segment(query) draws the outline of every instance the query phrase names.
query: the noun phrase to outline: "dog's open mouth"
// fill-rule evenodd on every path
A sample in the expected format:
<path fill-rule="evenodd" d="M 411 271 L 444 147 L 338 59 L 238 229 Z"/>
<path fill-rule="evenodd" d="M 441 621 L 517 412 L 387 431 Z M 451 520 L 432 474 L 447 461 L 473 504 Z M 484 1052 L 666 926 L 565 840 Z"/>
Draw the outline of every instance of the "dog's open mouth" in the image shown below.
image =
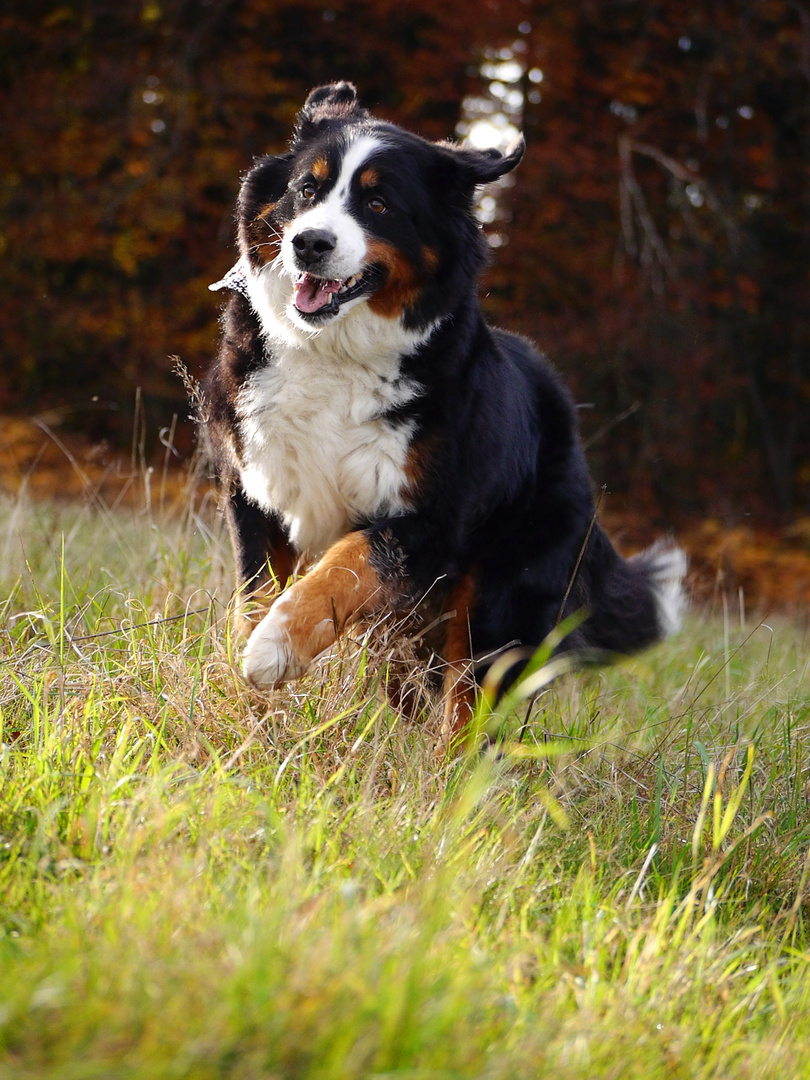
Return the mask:
<path fill-rule="evenodd" d="M 297 311 L 306 317 L 331 316 L 337 314 L 342 304 L 372 290 L 374 286 L 377 273 L 370 268 L 344 280 L 324 279 L 305 272 L 301 274 L 294 285 L 293 303 Z"/>

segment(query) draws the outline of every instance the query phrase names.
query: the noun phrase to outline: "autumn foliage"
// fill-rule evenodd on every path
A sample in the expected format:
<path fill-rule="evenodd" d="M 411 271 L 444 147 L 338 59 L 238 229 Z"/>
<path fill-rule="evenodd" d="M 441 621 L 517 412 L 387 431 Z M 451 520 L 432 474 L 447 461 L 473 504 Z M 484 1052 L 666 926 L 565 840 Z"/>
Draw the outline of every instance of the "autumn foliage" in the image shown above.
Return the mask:
<path fill-rule="evenodd" d="M 3 153 L 0 208 L 1 409 L 38 410 L 93 434 L 130 440 L 136 387 L 140 387 L 154 431 L 189 412 L 170 355 L 201 373 L 216 344 L 218 301 L 206 288 L 229 268 L 233 247 L 232 206 L 240 176 L 256 154 L 284 148 L 296 110 L 310 87 L 337 78 L 352 78 L 374 111 L 436 139 L 450 136 L 476 112 L 505 109 L 526 134 L 529 150 L 512 186 L 495 192 L 487 218 L 494 249 L 485 302 L 492 317 L 534 337 L 562 368 L 580 403 L 590 459 L 615 508 L 642 506 L 670 522 L 707 511 L 732 523 L 806 515 L 810 460 L 809 144 L 810 16 L 800 4 L 779 0 L 692 5 L 598 0 L 584 4 L 402 0 L 298 0 L 157 0 L 21 4 L 16 0 L 0 13 Z M 177 442 L 191 447 L 191 426 L 180 424 Z"/>

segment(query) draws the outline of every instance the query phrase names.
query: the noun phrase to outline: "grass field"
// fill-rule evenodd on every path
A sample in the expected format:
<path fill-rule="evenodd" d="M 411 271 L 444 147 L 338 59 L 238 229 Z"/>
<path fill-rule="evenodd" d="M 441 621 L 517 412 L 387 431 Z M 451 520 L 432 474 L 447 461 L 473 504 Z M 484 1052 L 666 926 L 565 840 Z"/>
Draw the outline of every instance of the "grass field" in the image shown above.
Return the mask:
<path fill-rule="evenodd" d="M 741 619 L 735 604 L 692 613 L 685 631 L 631 667 L 567 675 L 508 716 L 490 720 L 503 738 L 500 751 L 447 760 L 434 755 L 437 716 L 407 723 L 383 704 L 386 646 L 348 643 L 301 683 L 267 698 L 248 693 L 233 662 L 239 647 L 229 636 L 230 555 L 211 501 L 185 494 L 173 509 L 111 508 L 97 499 L 63 506 L 8 499 L 0 508 L 0 1072 L 1 1080 L 170 1077 L 299 1078 L 774 1078 L 810 1077 L 810 967 L 806 893 L 810 871 L 810 688 L 807 628 L 787 619 Z"/>

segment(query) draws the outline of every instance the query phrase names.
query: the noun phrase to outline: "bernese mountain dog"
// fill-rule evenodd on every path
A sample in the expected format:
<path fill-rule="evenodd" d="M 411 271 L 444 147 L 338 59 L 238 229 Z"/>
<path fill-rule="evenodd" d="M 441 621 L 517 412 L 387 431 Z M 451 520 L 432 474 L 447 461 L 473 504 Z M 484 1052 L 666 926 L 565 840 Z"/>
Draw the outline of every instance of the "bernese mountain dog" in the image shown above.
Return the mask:
<path fill-rule="evenodd" d="M 556 373 L 527 340 L 486 324 L 476 294 L 487 248 L 474 213 L 476 189 L 515 169 L 525 149 L 521 138 L 503 153 L 447 142 L 433 143 L 374 117 L 359 105 L 354 87 L 344 81 L 313 90 L 299 114 L 289 152 L 259 158 L 243 180 L 237 203 L 239 261 L 213 289 L 229 289 L 219 355 L 204 384 L 206 441 L 222 485 L 235 556 L 242 626 L 250 635 L 241 661 L 247 682 L 263 691 L 300 676 L 346 627 L 389 613 L 422 621 L 425 642 L 442 674 L 445 742 L 463 730 L 473 710 L 476 684 L 496 656 L 517 645 L 529 656 L 567 615 L 583 610 L 588 616 L 565 639 L 564 648 L 626 654 L 658 641 L 678 628 L 683 605 L 684 554 L 662 543 L 626 561 L 618 555 L 596 518 L 592 485 L 577 432 L 576 408 Z"/>

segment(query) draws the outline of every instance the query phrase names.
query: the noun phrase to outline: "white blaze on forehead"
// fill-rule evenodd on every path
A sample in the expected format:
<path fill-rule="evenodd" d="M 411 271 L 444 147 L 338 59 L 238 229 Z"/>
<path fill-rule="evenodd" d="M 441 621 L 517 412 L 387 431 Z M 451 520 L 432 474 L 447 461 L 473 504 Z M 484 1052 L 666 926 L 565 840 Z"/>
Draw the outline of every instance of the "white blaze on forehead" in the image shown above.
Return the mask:
<path fill-rule="evenodd" d="M 331 256 L 318 272 L 319 276 L 344 280 L 362 271 L 367 251 L 365 233 L 361 225 L 349 212 L 348 199 L 353 178 L 373 154 L 384 147 L 384 142 L 379 138 L 368 134 L 357 136 L 345 149 L 336 183 L 325 199 L 315 207 L 297 216 L 286 228 L 281 250 L 284 268 L 294 275 L 299 270 L 292 244 L 293 238 L 303 231 L 310 229 L 328 229 L 335 235 L 336 245 Z"/>
<path fill-rule="evenodd" d="M 340 167 L 340 172 L 334 189 L 329 198 L 336 196 L 339 201 L 344 201 L 351 187 L 351 182 L 354 176 L 373 154 L 384 148 L 384 141 L 376 136 L 366 134 L 355 138 L 348 146 L 344 154 Z"/>

